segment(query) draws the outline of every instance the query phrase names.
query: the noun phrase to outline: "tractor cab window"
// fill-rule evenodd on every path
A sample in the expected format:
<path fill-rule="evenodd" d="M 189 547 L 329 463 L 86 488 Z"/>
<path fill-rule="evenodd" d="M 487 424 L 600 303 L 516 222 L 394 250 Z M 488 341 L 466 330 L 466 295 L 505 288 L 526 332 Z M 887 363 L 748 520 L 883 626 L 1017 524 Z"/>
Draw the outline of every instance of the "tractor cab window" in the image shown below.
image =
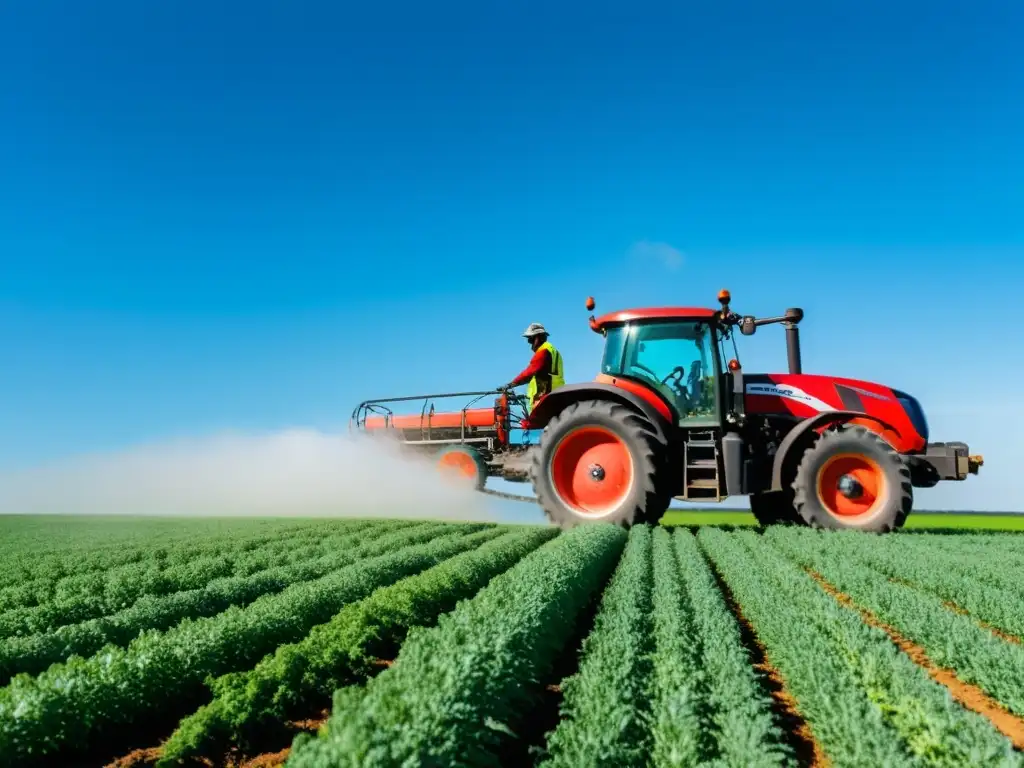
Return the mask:
<path fill-rule="evenodd" d="M 717 421 L 715 388 L 718 379 L 713 351 L 714 340 L 708 324 L 690 321 L 684 322 L 643 324 L 630 327 L 623 363 L 623 374 L 647 381 L 674 405 L 684 420 Z"/>
<path fill-rule="evenodd" d="M 601 372 L 608 375 L 618 375 L 621 371 L 624 348 L 627 336 L 627 328 L 620 326 L 608 330 L 605 335 L 605 345 L 602 359 Z"/>

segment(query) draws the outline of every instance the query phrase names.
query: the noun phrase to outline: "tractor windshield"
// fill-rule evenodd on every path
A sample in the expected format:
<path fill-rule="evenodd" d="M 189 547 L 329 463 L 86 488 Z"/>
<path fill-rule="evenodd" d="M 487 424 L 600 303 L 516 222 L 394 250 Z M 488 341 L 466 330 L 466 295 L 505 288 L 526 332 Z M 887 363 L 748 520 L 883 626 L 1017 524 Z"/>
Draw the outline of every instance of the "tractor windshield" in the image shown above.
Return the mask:
<path fill-rule="evenodd" d="M 681 322 L 640 324 L 625 328 L 622 352 L 622 374 L 648 381 L 672 404 L 686 421 L 717 421 L 716 406 L 716 377 L 713 335 L 710 326 L 704 322 L 685 321 Z"/>

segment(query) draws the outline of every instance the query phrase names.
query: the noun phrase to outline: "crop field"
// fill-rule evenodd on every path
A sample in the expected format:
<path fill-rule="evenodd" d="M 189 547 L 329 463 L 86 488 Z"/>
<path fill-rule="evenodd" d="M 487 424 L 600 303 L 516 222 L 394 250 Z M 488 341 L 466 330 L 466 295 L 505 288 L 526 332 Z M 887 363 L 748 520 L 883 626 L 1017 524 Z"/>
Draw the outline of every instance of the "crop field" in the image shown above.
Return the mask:
<path fill-rule="evenodd" d="M 905 528 L 912 530 L 930 530 L 935 531 L 964 529 L 979 530 L 1024 531 L 1024 514 L 949 513 L 921 512 L 915 511 L 906 521 Z M 721 511 L 717 510 L 686 510 L 670 509 L 660 521 L 666 525 L 708 525 L 731 526 L 757 526 L 757 521 L 749 512 L 738 510 Z"/>
<path fill-rule="evenodd" d="M 1024 766 L 1024 534 L 992 531 L 908 532 L 882 536 L 792 528 L 588 526 L 565 532 L 545 526 L 405 520 L 77 520 L 42 518 L 0 518 L 0 765 L 23 766 L 451 766 Z"/>

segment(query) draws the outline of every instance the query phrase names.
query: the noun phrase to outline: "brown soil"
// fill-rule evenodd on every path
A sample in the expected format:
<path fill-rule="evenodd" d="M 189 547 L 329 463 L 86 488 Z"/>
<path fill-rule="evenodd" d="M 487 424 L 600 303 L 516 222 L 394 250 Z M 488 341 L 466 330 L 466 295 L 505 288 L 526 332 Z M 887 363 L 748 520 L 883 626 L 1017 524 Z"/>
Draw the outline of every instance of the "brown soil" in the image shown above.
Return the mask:
<path fill-rule="evenodd" d="M 242 757 L 237 755 L 230 756 L 220 764 L 228 768 L 279 768 L 284 765 L 290 753 L 290 746 L 275 752 L 268 752 L 253 756 Z M 320 711 L 318 717 L 286 722 L 287 727 L 295 733 L 302 731 L 315 733 L 329 719 L 331 709 L 327 708 Z M 371 665 L 381 670 L 389 668 L 395 663 L 393 659 L 373 659 Z"/>
<path fill-rule="evenodd" d="M 814 737 L 810 727 L 799 712 L 796 700 L 786 688 L 784 681 L 779 672 L 765 660 L 758 660 L 755 655 L 753 666 L 762 676 L 763 684 L 772 699 L 774 714 L 787 733 L 789 743 L 795 754 L 800 765 L 815 768 L 827 768 L 830 764 L 826 754 Z"/>
<path fill-rule="evenodd" d="M 330 709 L 322 709 L 317 717 L 293 721 L 289 721 L 286 725 L 291 729 L 298 731 L 316 731 L 326 722 L 330 715 Z"/>
<path fill-rule="evenodd" d="M 286 748 L 275 753 L 267 753 L 238 764 L 238 768 L 279 768 L 285 764 L 290 752 L 290 748 Z"/>
<path fill-rule="evenodd" d="M 152 747 L 154 748 L 138 749 L 111 762 L 104 765 L 104 768 L 140 768 L 153 765 L 160 756 L 162 751 L 161 747 Z"/>
<path fill-rule="evenodd" d="M 228 768 L 279 768 L 284 765 L 290 753 L 290 746 L 276 752 L 266 753 L 227 763 Z M 287 723 L 288 727 L 296 732 L 303 731 L 316 732 L 327 720 L 331 711 L 324 709 L 317 718 L 311 718 L 298 721 L 291 721 Z M 390 661 L 382 663 L 390 666 Z"/>
<path fill-rule="evenodd" d="M 212 767 L 221 766 L 228 768 L 278 768 L 284 765 L 290 751 L 289 747 L 272 753 L 268 752 L 254 756 L 241 756 L 235 750 L 216 761 L 205 758 L 194 759 L 194 764 Z M 162 750 L 161 746 L 143 749 L 138 749 L 103 766 L 103 768 L 151 768 L 160 757 Z M 287 727 L 297 733 L 301 731 L 316 732 L 328 718 L 330 710 L 324 709 L 318 717 L 288 722 Z M 381 662 L 381 665 L 390 665 L 391 661 Z"/>
<path fill-rule="evenodd" d="M 828 768 L 830 763 L 826 754 L 814 737 L 810 727 L 799 711 L 796 700 L 788 690 L 781 675 L 768 661 L 766 651 L 753 630 L 752 626 L 743 614 L 731 591 L 712 564 L 712 572 L 727 604 L 739 625 L 742 642 L 749 654 L 753 666 L 760 675 L 762 686 L 771 698 L 773 715 L 785 734 L 786 742 L 793 752 L 799 764 L 811 768 Z"/>
<path fill-rule="evenodd" d="M 245 756 L 234 752 L 217 763 L 210 763 L 211 766 L 217 765 L 226 768 L 279 768 L 284 765 L 290 753 L 290 746 L 277 751 Z M 321 711 L 319 717 L 295 721 L 288 721 L 287 727 L 297 733 L 301 731 L 316 732 L 329 717 L 330 711 L 326 709 Z"/>
<path fill-rule="evenodd" d="M 1016 750 L 1024 749 L 1024 719 L 1010 712 L 975 685 L 960 680 L 952 670 L 939 667 L 929 659 L 923 648 L 906 639 L 895 630 L 882 622 L 870 611 L 859 606 L 849 597 L 831 585 L 818 573 L 808 569 L 809 575 L 827 592 L 843 604 L 859 612 L 865 622 L 886 632 L 894 644 L 927 672 L 931 678 L 947 688 L 955 700 L 966 708 L 985 717 L 1012 742 Z"/>

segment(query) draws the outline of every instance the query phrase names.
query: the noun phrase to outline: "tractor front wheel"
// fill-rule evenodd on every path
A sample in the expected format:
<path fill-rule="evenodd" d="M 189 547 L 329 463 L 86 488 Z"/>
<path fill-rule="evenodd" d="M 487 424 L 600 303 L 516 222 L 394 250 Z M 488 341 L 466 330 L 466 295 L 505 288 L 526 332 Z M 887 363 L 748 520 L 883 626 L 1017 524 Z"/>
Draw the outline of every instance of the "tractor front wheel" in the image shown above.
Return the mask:
<path fill-rule="evenodd" d="M 913 491 L 909 469 L 896 451 L 876 434 L 861 426 L 852 426 L 833 431 L 826 431 L 802 457 L 793 485 L 795 508 L 802 520 L 810 526 L 829 529 L 849 529 L 874 532 L 886 532 L 902 527 L 913 505 Z"/>
<path fill-rule="evenodd" d="M 667 508 L 671 497 L 665 490 L 666 474 L 664 467 L 667 447 L 644 417 L 620 404 L 597 400 L 572 403 L 548 423 L 534 456 L 532 475 L 534 492 L 547 517 L 562 528 L 570 528 L 580 524 L 606 522 L 628 527 L 636 523 L 659 520 Z"/>

